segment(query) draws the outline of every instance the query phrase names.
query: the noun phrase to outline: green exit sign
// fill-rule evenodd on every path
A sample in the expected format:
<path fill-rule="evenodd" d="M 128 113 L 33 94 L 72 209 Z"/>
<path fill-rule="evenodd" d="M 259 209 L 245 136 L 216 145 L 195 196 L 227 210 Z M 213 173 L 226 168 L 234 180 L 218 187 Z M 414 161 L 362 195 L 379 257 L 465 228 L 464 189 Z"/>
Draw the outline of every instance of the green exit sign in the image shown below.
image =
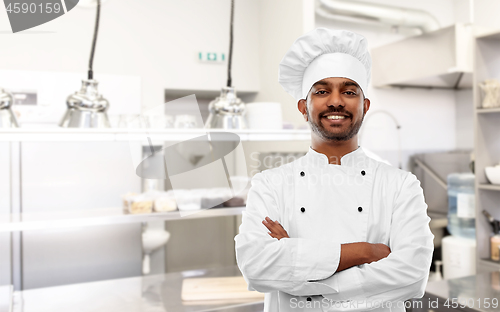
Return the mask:
<path fill-rule="evenodd" d="M 208 62 L 217 63 L 221 63 L 226 61 L 226 57 L 225 53 L 213 52 L 199 52 L 198 55 L 198 60 L 202 62 Z"/>

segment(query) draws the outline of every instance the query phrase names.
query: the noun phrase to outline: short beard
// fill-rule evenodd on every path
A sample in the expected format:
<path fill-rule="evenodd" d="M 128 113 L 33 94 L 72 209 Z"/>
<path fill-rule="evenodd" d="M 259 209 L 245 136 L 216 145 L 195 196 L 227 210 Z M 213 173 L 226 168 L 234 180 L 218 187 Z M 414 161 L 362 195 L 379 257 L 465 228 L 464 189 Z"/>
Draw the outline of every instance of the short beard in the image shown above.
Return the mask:
<path fill-rule="evenodd" d="M 363 115 L 362 119 L 355 123 L 349 128 L 345 131 L 341 133 L 331 133 L 322 125 L 321 120 L 318 124 L 314 123 L 311 117 L 307 108 L 306 109 L 307 116 L 308 118 L 308 122 L 313 132 L 314 132 L 325 141 L 335 141 L 333 142 L 347 141 L 353 138 L 358 133 L 364 119 L 365 112 L 363 107 Z"/>

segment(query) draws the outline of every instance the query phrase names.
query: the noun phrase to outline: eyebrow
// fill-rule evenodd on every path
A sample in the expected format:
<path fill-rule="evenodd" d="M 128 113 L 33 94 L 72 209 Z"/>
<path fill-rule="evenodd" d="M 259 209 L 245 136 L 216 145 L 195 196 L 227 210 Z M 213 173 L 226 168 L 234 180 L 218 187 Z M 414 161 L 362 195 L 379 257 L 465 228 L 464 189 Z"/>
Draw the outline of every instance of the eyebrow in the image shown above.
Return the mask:
<path fill-rule="evenodd" d="M 358 84 L 352 81 L 344 81 L 343 84 L 343 86 L 354 86 L 358 88 L 360 88 Z"/>
<path fill-rule="evenodd" d="M 312 87 L 314 87 L 318 85 L 322 85 L 325 86 L 330 84 L 325 81 L 319 80 L 321 81 L 316 81 L 318 82 L 314 83 Z"/>
<path fill-rule="evenodd" d="M 342 86 L 346 87 L 347 86 L 354 86 L 358 88 L 360 88 L 358 84 L 356 82 L 350 81 L 344 81 L 342 84 Z M 315 83 L 314 83 L 312 87 L 319 86 L 317 85 L 328 86 L 329 84 L 329 83 L 325 81 L 321 80 Z"/>

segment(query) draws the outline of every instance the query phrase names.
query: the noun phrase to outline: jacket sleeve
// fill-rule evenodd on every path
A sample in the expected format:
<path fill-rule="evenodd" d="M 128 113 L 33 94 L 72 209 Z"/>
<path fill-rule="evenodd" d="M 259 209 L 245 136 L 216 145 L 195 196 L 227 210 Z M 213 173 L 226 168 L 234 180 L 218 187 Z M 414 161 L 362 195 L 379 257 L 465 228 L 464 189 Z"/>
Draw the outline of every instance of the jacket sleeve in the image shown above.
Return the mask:
<path fill-rule="evenodd" d="M 273 186 L 268 180 L 263 173 L 257 173 L 252 180 L 247 200 L 246 210 L 243 214 L 242 223 L 239 229 L 239 233 L 235 238 L 235 244 L 237 263 L 248 285 L 248 289 L 263 292 L 282 291 L 295 296 L 318 295 L 322 293 L 333 293 L 338 290 L 330 285 L 308 281 L 315 280 L 321 280 L 333 275 L 337 269 L 340 258 L 340 243 L 300 238 L 283 238 L 279 240 L 270 236 L 269 231 L 262 223 L 266 216 L 281 223 L 279 210 L 284 208 L 273 187 L 284 187 L 281 185 Z"/>
<path fill-rule="evenodd" d="M 402 301 L 413 298 L 421 298 L 424 294 L 432 258 L 433 248 L 433 235 L 430 230 L 429 223 L 430 219 L 427 214 L 427 208 L 420 183 L 413 174 L 408 173 L 403 183 L 395 202 L 392 215 L 389 246 L 392 250 L 388 257 L 371 263 L 353 267 L 335 274 L 331 277 L 321 281 L 323 283 L 338 286 L 338 293 L 322 295 L 327 298 L 335 301 L 343 301 L 347 300 L 373 302 Z"/>

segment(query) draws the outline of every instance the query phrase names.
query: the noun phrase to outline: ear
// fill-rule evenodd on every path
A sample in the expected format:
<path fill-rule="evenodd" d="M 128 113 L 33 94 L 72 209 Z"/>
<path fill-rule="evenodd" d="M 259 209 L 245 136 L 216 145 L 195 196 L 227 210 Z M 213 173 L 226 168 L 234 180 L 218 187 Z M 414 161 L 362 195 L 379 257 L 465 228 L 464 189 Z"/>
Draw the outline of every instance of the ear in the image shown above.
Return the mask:
<path fill-rule="evenodd" d="M 307 104 L 306 100 L 302 99 L 298 101 L 298 109 L 302 114 L 306 122 L 307 120 L 308 122 L 307 113 Z"/>
<path fill-rule="evenodd" d="M 368 111 L 370 107 L 370 101 L 367 97 L 366 99 L 365 97 L 363 105 L 364 107 L 364 113 L 365 115 Z"/>

